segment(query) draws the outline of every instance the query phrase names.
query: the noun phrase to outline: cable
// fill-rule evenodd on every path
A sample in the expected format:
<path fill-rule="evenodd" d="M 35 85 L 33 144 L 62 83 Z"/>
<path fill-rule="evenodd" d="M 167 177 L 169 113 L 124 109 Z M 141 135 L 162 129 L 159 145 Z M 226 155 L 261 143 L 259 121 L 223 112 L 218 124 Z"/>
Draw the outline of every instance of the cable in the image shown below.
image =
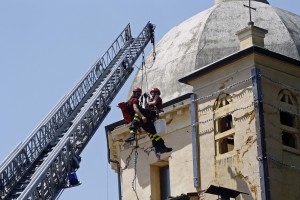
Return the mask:
<path fill-rule="evenodd" d="M 146 62 L 144 60 L 144 65 L 146 69 L 151 69 L 153 66 L 155 62 L 155 59 L 154 59 L 150 67 L 148 67 L 146 66 Z"/>
<path fill-rule="evenodd" d="M 282 162 L 283 161 L 280 161 L 273 156 L 271 155 L 267 155 L 268 158 L 274 162 L 283 166 L 286 167 L 299 171 L 300 171 L 300 167 L 292 165 L 287 164 Z"/>
<path fill-rule="evenodd" d="M 147 74 L 147 68 L 145 64 L 145 60 L 143 55 L 143 68 L 145 68 L 145 72 L 146 86 L 146 91 L 149 91 L 148 85 Z"/>
<path fill-rule="evenodd" d="M 134 177 L 132 183 L 132 188 L 135 193 L 136 196 L 138 200 L 139 200 L 138 193 L 137 195 L 136 185 L 137 171 L 137 167 L 138 153 L 138 149 L 136 146 L 135 150 L 134 165 Z"/>
<path fill-rule="evenodd" d="M 142 54 L 142 65 L 141 69 L 142 71 L 142 75 L 141 88 L 143 88 L 144 82 L 144 76 L 145 78 L 145 87 L 146 91 L 149 91 L 148 85 L 147 72 L 147 68 L 145 64 L 145 56 L 143 51 Z"/>
<path fill-rule="evenodd" d="M 203 101 L 202 100 L 210 98 L 221 93 L 225 91 L 236 87 L 242 84 L 244 84 L 252 80 L 253 77 L 252 76 L 247 79 L 242 80 L 234 83 L 222 89 L 212 93 L 210 95 L 204 96 L 194 100 L 193 102 L 199 101 Z"/>
<path fill-rule="evenodd" d="M 262 78 L 263 78 L 275 84 L 283 86 L 287 88 L 295 91 L 300 93 L 300 89 L 299 88 L 295 88 L 289 85 L 282 83 L 278 81 L 276 81 L 269 77 L 265 75 L 261 74 L 260 74 Z"/>
<path fill-rule="evenodd" d="M 123 170 L 127 169 L 131 160 L 131 156 L 133 153 L 135 148 L 132 148 L 132 150 L 128 157 L 127 157 L 125 162 L 126 164 L 124 168 L 121 169 Z"/>
<path fill-rule="evenodd" d="M 147 154 L 149 156 L 152 151 L 155 152 L 154 148 L 155 150 L 155 148 L 151 146 L 149 147 L 145 148 L 147 149 L 141 148 L 139 149 L 143 150 L 143 152 Z"/>
<path fill-rule="evenodd" d="M 108 200 L 109 198 L 107 197 L 109 197 L 108 193 L 109 195 L 108 189 L 109 191 L 108 187 L 109 189 L 108 184 L 108 165 L 105 166 L 107 166 L 106 169 L 107 169 L 106 172 L 106 191 L 107 189 L 106 194 L 107 195 L 106 198 Z"/>
<path fill-rule="evenodd" d="M 234 113 L 235 112 L 240 110 L 244 110 L 250 108 L 254 106 L 254 102 L 253 102 L 247 106 L 240 107 L 236 108 L 231 111 L 227 112 L 223 115 L 222 116 L 218 116 L 216 119 L 215 117 L 211 118 L 208 119 L 203 121 L 199 121 L 191 125 L 192 126 L 194 126 L 200 124 L 204 124 L 215 120 L 218 119 L 222 118 L 226 116 Z M 207 113 L 202 114 L 205 115 L 209 113 Z"/>
<path fill-rule="evenodd" d="M 298 117 L 300 117 L 300 113 L 293 112 L 289 110 L 285 109 L 282 108 L 276 105 L 266 102 L 261 101 L 262 103 L 271 107 L 276 110 L 282 111 L 283 112 L 288 113 L 292 115 L 294 115 Z"/>
<path fill-rule="evenodd" d="M 146 83 L 146 91 L 148 91 L 148 88 L 147 75 L 145 64 L 145 57 L 144 52 L 142 52 L 143 56 L 142 54 L 142 87 L 144 82 L 143 79 L 145 75 Z"/>

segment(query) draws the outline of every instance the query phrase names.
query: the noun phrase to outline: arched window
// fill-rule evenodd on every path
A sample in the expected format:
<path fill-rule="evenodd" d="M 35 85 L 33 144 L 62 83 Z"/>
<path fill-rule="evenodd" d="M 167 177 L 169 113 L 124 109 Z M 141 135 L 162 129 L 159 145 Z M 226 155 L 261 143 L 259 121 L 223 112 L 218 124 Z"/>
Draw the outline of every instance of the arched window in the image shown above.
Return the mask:
<path fill-rule="evenodd" d="M 220 94 L 216 101 L 215 101 L 214 105 L 214 109 L 215 111 L 225 106 L 230 104 L 232 101 L 232 97 L 228 94 Z"/>
<path fill-rule="evenodd" d="M 297 106 L 298 105 L 297 102 L 296 98 L 295 98 L 289 90 L 283 89 L 285 90 L 282 90 L 280 91 L 278 96 L 281 103 L 282 102 L 288 104 Z"/>

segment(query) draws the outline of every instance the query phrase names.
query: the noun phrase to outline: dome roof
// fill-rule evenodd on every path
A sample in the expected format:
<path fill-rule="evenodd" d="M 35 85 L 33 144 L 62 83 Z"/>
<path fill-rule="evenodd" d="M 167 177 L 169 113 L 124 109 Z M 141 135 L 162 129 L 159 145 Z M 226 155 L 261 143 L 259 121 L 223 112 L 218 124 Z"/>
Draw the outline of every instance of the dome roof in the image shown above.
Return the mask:
<path fill-rule="evenodd" d="M 188 93 L 192 92 L 192 87 L 178 82 L 184 75 L 236 52 L 240 50 L 240 44 L 236 33 L 247 26 L 249 19 L 249 15 L 243 4 L 245 4 L 245 0 L 217 0 L 222 3 L 217 3 L 212 7 L 190 18 L 173 28 L 160 40 L 156 46 L 156 58 L 154 62 L 152 54 L 148 55 L 145 61 L 146 65 L 144 72 L 141 70 L 138 71 L 134 80 L 131 86 L 143 86 L 143 91 L 148 90 L 144 87 L 147 85 L 149 90 L 153 87 L 158 87 L 161 91 L 164 102 L 168 101 Z M 251 6 L 257 9 L 252 15 L 252 20 L 256 26 L 266 29 L 268 33 L 265 38 L 265 48 L 272 51 L 300 60 L 300 16 L 278 8 L 273 7 L 265 0 L 252 1 Z M 147 80 L 147 84 L 142 82 Z"/>

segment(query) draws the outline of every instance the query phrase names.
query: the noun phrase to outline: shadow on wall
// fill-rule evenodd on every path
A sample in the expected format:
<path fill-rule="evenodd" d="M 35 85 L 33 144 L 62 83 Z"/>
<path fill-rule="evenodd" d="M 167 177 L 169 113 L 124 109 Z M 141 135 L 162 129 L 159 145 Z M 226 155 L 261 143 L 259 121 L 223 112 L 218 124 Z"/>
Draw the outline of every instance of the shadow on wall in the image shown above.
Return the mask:
<path fill-rule="evenodd" d="M 232 168 L 229 167 L 227 168 L 230 175 L 235 181 L 237 186 L 237 190 L 241 192 L 247 193 L 250 195 L 242 194 L 237 197 L 237 200 L 256 200 L 257 198 L 257 193 L 259 190 L 258 186 L 254 185 L 249 181 L 249 177 L 248 176 L 244 176 L 240 171 L 233 171 Z"/>

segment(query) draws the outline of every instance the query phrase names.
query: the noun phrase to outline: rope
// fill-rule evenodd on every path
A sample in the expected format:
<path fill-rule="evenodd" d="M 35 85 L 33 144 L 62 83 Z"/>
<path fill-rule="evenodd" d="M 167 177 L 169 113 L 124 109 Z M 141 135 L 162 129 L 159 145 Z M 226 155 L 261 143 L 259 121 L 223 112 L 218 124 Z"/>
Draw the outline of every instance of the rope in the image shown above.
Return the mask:
<path fill-rule="evenodd" d="M 191 125 L 192 126 L 194 126 L 200 124 L 204 124 L 220 118 L 222 118 L 230 114 L 232 114 L 236 112 L 237 111 L 241 110 L 245 110 L 249 108 L 253 107 L 254 103 L 253 101 L 252 103 L 247 106 L 239 107 L 234 109 L 234 110 L 227 112 L 223 115 L 221 116 L 216 117 L 218 118 L 213 118 L 215 117 L 206 120 L 197 122 Z M 207 113 L 202 114 L 205 115 L 209 113 Z"/>
<path fill-rule="evenodd" d="M 155 148 L 151 146 L 149 147 L 145 148 L 147 149 L 141 148 L 139 149 L 143 150 L 143 152 L 147 154 L 149 156 L 152 151 L 153 151 L 153 153 Z"/>
<path fill-rule="evenodd" d="M 145 74 L 146 84 L 146 91 L 149 91 L 148 85 L 147 74 L 147 69 L 145 64 L 145 60 L 144 53 L 143 51 L 142 62 L 142 86 L 143 84 L 143 77 Z"/>
<path fill-rule="evenodd" d="M 131 157 L 133 153 L 135 150 L 136 149 L 140 148 L 138 149 L 140 149 L 149 156 L 152 151 L 155 152 L 154 147 L 150 146 L 151 147 L 147 147 L 146 149 L 143 147 L 137 147 L 139 148 L 134 147 L 132 148 L 131 152 L 128 157 L 127 157 L 125 162 L 126 164 L 124 168 L 122 168 L 122 170 L 126 170 L 128 167 L 130 163 L 131 159 Z"/>
<path fill-rule="evenodd" d="M 126 163 L 125 161 L 126 164 L 124 168 L 121 169 L 123 170 L 127 169 L 131 160 L 131 156 L 133 153 L 135 148 L 132 148 L 132 150 L 128 157 L 126 159 Z"/>
<path fill-rule="evenodd" d="M 275 84 L 280 85 L 291 90 L 293 90 L 300 93 L 300 89 L 299 88 L 295 88 L 289 85 L 276 81 L 270 78 L 269 77 L 262 74 L 261 73 L 261 77 Z"/>
<path fill-rule="evenodd" d="M 144 82 L 144 77 L 145 75 L 146 83 L 146 91 L 148 91 L 148 85 L 147 74 L 146 70 L 147 68 L 145 66 L 145 61 L 144 52 L 142 52 L 143 56 L 142 57 L 142 67 L 141 65 L 142 75 L 141 88 L 143 88 Z"/>
<path fill-rule="evenodd" d="M 271 155 L 266 156 L 272 161 L 285 167 L 287 167 L 295 170 L 300 171 L 300 167 L 292 165 L 287 164 L 282 162 L 283 161 L 280 161 L 273 156 Z"/>
<path fill-rule="evenodd" d="M 107 189 L 106 194 L 106 199 L 108 200 L 109 199 L 108 196 L 109 198 L 109 194 L 108 181 L 108 172 L 109 168 L 107 164 L 106 167 L 107 165 L 106 170 L 106 191 Z"/>
<path fill-rule="evenodd" d="M 142 63 L 142 67 L 141 65 L 142 75 L 141 88 L 143 88 L 144 78 L 144 69 L 143 60 Z"/>
<path fill-rule="evenodd" d="M 202 100 L 210 98 L 221 93 L 225 91 L 233 88 L 238 86 L 242 84 L 244 84 L 252 80 L 253 77 L 252 76 L 247 79 L 242 80 L 234 83 L 222 89 L 212 93 L 210 95 L 204 96 L 194 100 L 193 102 L 199 101 L 203 101 Z"/>
<path fill-rule="evenodd" d="M 288 113 L 292 115 L 294 115 L 298 117 L 300 117 L 300 113 L 293 112 L 289 110 L 285 109 L 273 104 L 266 102 L 264 102 L 262 101 L 263 104 L 268 105 L 268 106 L 274 108 L 272 109 L 278 110 L 283 112 Z"/>
<path fill-rule="evenodd" d="M 153 61 L 150 67 L 148 67 L 147 68 L 146 63 L 144 59 L 144 65 L 146 69 L 151 69 L 153 66 L 155 62 L 155 59 L 153 59 Z"/>
<path fill-rule="evenodd" d="M 127 169 L 130 163 L 132 154 L 134 153 L 132 152 L 135 152 L 134 157 L 133 163 L 134 167 L 134 177 L 132 181 L 132 188 L 135 193 L 137 199 L 139 200 L 139 199 L 136 188 L 137 171 L 138 152 L 138 147 L 139 149 L 138 143 L 137 134 L 135 140 L 135 145 L 132 149 L 129 155 L 126 159 L 126 164 L 124 168 L 121 169 L 123 170 Z"/>
<path fill-rule="evenodd" d="M 138 153 L 138 149 L 136 146 L 135 150 L 134 163 L 134 177 L 132 183 L 132 188 L 135 193 L 137 199 L 139 200 L 138 193 L 137 195 L 136 185 L 137 171 L 137 167 Z"/>

